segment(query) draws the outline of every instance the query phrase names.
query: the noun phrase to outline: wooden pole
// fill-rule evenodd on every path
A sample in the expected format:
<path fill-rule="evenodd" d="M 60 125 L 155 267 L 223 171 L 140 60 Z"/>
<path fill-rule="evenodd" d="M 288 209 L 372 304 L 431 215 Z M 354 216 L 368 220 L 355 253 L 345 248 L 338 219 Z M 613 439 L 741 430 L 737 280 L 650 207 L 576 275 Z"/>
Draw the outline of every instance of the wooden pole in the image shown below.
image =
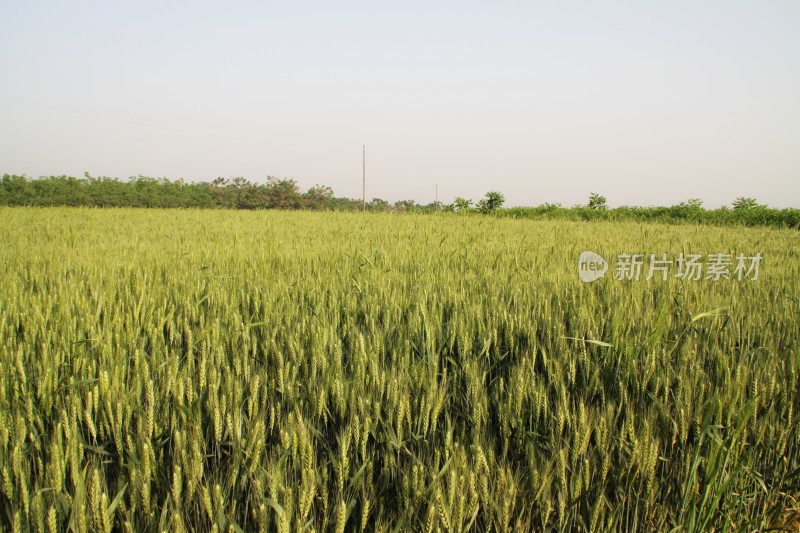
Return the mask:
<path fill-rule="evenodd" d="M 365 152 L 365 145 L 362 145 L 362 210 L 366 212 L 366 173 Z"/>

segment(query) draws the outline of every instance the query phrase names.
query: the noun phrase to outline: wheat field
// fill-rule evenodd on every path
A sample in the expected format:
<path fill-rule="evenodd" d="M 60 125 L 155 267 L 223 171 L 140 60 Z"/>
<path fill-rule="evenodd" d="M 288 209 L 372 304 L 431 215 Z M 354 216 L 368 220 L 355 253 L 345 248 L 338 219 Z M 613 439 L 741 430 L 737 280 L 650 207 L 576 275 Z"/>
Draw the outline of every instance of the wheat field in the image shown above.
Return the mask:
<path fill-rule="evenodd" d="M 795 230 L 601 222 L 529 221 L 476 216 L 243 211 L 50 208 L 3 208 L 0 219 L 0 528 L 12 531 L 586 531 L 751 531 L 791 525 L 800 495 L 800 434 L 795 416 L 800 407 L 800 240 Z M 762 254 L 758 279 L 661 278 L 616 279 L 613 265 L 618 254 Z M 585 249 L 609 259 L 608 275 L 590 284 L 579 281 L 577 260 Z"/>

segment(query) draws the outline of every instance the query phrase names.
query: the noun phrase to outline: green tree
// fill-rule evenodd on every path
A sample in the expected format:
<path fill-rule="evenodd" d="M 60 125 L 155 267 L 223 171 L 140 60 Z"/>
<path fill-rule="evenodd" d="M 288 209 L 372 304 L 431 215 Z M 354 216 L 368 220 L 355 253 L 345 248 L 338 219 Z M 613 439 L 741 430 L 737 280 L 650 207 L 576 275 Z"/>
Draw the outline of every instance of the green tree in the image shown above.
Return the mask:
<path fill-rule="evenodd" d="M 302 206 L 302 197 L 298 186 L 296 180 L 292 179 L 280 179 L 270 176 L 265 187 L 267 199 L 267 203 L 266 207 L 270 208 L 285 209 L 300 209 Z"/>
<path fill-rule="evenodd" d="M 505 198 L 502 193 L 495 191 L 486 192 L 486 197 L 478 202 L 478 209 L 483 213 L 487 213 L 495 211 L 503 205 Z"/>
<path fill-rule="evenodd" d="M 316 185 L 309 189 L 305 195 L 305 206 L 308 208 L 321 210 L 332 209 L 334 205 L 334 193 L 332 187 L 320 185 Z"/>
<path fill-rule="evenodd" d="M 600 210 L 607 209 L 607 198 L 597 193 L 591 193 L 590 196 L 588 206 L 591 209 Z"/>
<path fill-rule="evenodd" d="M 472 205 L 472 200 L 460 197 L 456 197 L 453 204 L 454 210 L 458 212 L 466 211 L 470 209 Z"/>
<path fill-rule="evenodd" d="M 691 199 L 687 200 L 686 205 L 689 209 L 701 209 L 702 207 L 703 202 L 701 199 L 695 198 L 689 198 Z"/>
<path fill-rule="evenodd" d="M 380 198 L 374 198 L 366 204 L 367 210 L 372 211 L 384 212 L 389 210 L 390 206 L 389 202 Z"/>
<path fill-rule="evenodd" d="M 393 206 L 392 210 L 399 211 L 415 211 L 419 208 L 414 200 L 402 200 L 396 202 Z"/>
<path fill-rule="evenodd" d="M 737 210 L 753 208 L 758 206 L 756 199 L 747 197 L 738 197 L 732 204 L 734 210 Z"/>

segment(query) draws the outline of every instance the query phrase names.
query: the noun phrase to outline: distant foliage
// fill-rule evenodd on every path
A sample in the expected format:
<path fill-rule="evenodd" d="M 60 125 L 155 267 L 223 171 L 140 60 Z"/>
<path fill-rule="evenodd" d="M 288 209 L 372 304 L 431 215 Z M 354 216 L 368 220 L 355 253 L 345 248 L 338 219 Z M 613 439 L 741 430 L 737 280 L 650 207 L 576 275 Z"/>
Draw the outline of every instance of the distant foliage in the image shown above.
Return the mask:
<path fill-rule="evenodd" d="M 551 204 L 545 204 L 541 206 L 528 208 L 522 207 L 498 210 L 494 215 L 501 217 L 558 220 L 603 220 L 649 222 L 673 224 L 689 223 L 706 224 L 725 226 L 729 225 L 778 227 L 800 229 L 800 209 L 777 209 L 761 206 L 745 209 L 731 209 L 724 207 L 711 210 L 704 209 L 698 205 L 679 204 L 671 207 L 645 207 L 625 206 L 609 209 L 594 209 L 587 207 L 574 207 L 570 208 L 556 207 Z"/>
<path fill-rule="evenodd" d="M 460 197 L 456 197 L 453 203 L 454 210 L 457 212 L 463 212 L 467 211 L 471 208 L 472 204 L 472 200 Z"/>
<path fill-rule="evenodd" d="M 361 200 L 335 196 L 333 188 L 318 184 L 303 193 L 294 179 L 268 177 L 265 183 L 252 182 L 242 177 L 230 179 L 220 177 L 210 182 L 192 182 L 137 176 L 124 180 L 106 177 L 94 177 L 87 174 L 82 178 L 67 176 L 53 176 L 34 179 L 23 176 L 4 174 L 0 180 L 0 206 L 63 206 L 181 208 L 199 208 L 360 211 L 363 207 Z M 671 223 L 691 223 L 800 228 L 800 209 L 776 209 L 761 205 L 753 198 L 738 197 L 729 207 L 708 210 L 703 208 L 701 199 L 693 198 L 670 207 L 646 207 L 624 206 L 608 209 L 605 196 L 592 192 L 588 204 L 566 208 L 558 204 L 546 203 L 536 207 L 502 208 L 506 197 L 498 191 L 491 191 L 474 206 L 473 200 L 457 197 L 451 205 L 438 202 L 419 204 L 410 199 L 391 202 L 375 197 L 365 205 L 372 212 L 422 213 L 445 212 L 490 214 L 499 217 L 565 220 L 608 220 Z"/>
<path fill-rule="evenodd" d="M 501 208 L 505 201 L 505 197 L 502 193 L 495 191 L 486 192 L 485 198 L 479 201 L 478 206 L 479 211 L 483 213 L 489 213 L 494 212 Z"/>
<path fill-rule="evenodd" d="M 703 204 L 702 200 L 695 198 L 691 198 L 685 202 L 681 202 L 678 206 L 684 207 L 688 209 L 701 209 Z"/>
<path fill-rule="evenodd" d="M 82 178 L 55 176 L 35 179 L 5 174 L 0 181 L 0 205 L 124 207 L 183 207 L 251 209 L 308 209 L 325 210 L 354 208 L 355 201 L 335 198 L 330 187 L 318 185 L 302 194 L 295 180 L 268 177 L 266 183 L 253 183 L 242 177 L 230 179 L 218 178 L 211 182 L 188 183 L 181 180 L 173 181 L 139 176 L 133 177 L 125 181 L 107 177 L 93 177 L 87 174 Z"/>
<path fill-rule="evenodd" d="M 597 193 L 591 193 L 589 200 L 588 207 L 591 209 L 599 210 L 607 208 L 607 201 L 606 197 L 601 195 Z"/>
<path fill-rule="evenodd" d="M 734 210 L 748 209 L 753 208 L 758 206 L 756 199 L 747 197 L 738 197 L 732 204 Z"/>
<path fill-rule="evenodd" d="M 199 208 L 314 210 L 361 211 L 362 200 L 337 197 L 330 186 L 317 185 L 302 193 L 295 179 L 268 177 L 265 183 L 252 182 L 242 177 L 230 179 L 221 177 L 209 182 L 188 183 L 182 180 L 172 181 L 166 178 L 132 177 L 127 180 L 105 177 L 93 177 L 87 174 L 82 178 L 55 176 L 34 179 L 22 176 L 4 174 L 0 182 L 0 205 L 15 206 L 54 206 Z M 418 204 L 413 200 L 401 200 L 392 204 L 378 197 L 367 203 L 368 211 L 429 212 L 445 210 L 441 203 Z"/>

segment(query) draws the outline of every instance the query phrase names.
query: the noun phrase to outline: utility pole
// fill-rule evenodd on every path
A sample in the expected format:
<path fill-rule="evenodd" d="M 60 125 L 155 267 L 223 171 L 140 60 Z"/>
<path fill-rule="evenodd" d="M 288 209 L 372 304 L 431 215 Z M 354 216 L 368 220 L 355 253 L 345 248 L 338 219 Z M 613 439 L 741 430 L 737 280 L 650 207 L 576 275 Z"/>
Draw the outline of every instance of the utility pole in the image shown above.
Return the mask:
<path fill-rule="evenodd" d="M 435 194 L 435 201 L 434 206 L 435 204 L 435 208 L 437 211 L 439 207 L 438 198 L 438 183 L 436 183 Z"/>
<path fill-rule="evenodd" d="M 365 145 L 362 145 L 362 210 L 366 212 L 366 173 L 365 152 Z"/>

